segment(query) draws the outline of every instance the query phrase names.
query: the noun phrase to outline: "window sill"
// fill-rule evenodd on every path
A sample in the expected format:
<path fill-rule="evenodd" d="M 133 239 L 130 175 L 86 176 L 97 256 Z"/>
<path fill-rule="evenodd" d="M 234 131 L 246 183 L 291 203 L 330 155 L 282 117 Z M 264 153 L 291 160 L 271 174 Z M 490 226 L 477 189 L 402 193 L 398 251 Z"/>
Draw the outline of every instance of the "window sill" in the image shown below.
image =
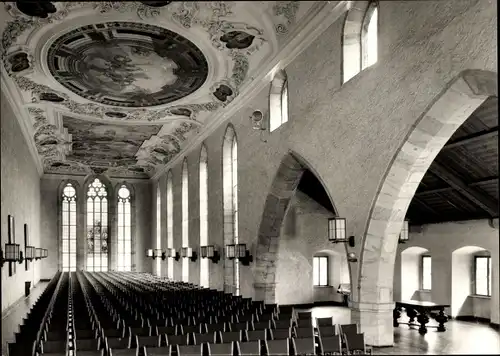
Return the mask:
<path fill-rule="evenodd" d="M 315 288 L 322 288 L 320 289 L 327 288 L 333 288 L 333 286 L 327 285 L 322 286 L 316 285 L 312 286 Z"/>
<path fill-rule="evenodd" d="M 491 299 L 491 296 L 483 295 L 479 295 L 473 294 L 469 296 L 473 298 L 484 299 Z"/>

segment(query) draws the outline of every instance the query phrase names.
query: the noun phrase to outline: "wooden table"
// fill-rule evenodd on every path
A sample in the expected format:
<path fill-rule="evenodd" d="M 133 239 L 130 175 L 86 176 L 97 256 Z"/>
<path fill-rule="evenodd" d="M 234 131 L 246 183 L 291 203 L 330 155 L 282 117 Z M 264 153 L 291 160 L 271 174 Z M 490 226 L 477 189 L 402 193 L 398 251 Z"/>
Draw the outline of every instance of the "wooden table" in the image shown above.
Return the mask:
<path fill-rule="evenodd" d="M 429 316 L 432 311 L 439 311 L 438 315 L 433 318 L 440 324 L 436 329 L 440 332 L 446 331 L 444 324 L 449 318 L 444 313 L 444 308 L 451 306 L 449 305 L 432 303 L 434 302 L 416 301 L 411 300 L 409 301 L 399 301 L 395 302 L 395 308 L 393 312 L 393 326 L 396 327 L 400 324 L 405 324 L 411 326 L 419 326 L 419 333 L 423 335 L 427 333 L 427 329 L 426 324 L 430 321 Z M 409 322 L 407 323 L 399 322 L 398 320 L 401 315 L 401 310 L 404 308 L 409 318 Z M 415 318 L 416 318 L 419 324 L 414 322 Z M 432 328 L 436 326 L 428 326 Z"/>

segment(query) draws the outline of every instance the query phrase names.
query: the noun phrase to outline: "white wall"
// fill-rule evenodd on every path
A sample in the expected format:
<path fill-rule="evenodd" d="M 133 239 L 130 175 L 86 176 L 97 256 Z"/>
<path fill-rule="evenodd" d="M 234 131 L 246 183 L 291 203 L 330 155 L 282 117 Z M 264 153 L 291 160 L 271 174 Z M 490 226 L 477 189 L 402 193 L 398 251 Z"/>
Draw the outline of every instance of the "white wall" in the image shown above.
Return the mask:
<path fill-rule="evenodd" d="M 395 300 L 421 300 L 419 295 L 420 283 L 420 261 L 423 253 L 428 252 L 426 249 L 419 247 L 410 247 L 401 252 L 401 269 L 395 269 L 395 273 L 401 271 L 398 274 L 399 277 L 395 276 L 401 280 L 401 290 L 396 292 L 395 293 Z"/>
<path fill-rule="evenodd" d="M 432 282 L 431 301 L 438 303 L 452 304 L 453 258 L 453 252 L 467 246 L 474 246 L 479 249 L 490 251 L 492 260 L 492 298 L 473 297 L 471 302 L 472 314 L 485 315 L 495 324 L 500 324 L 499 279 L 499 232 L 498 227 L 494 228 L 489 225 L 488 220 L 473 220 L 471 221 L 424 225 L 420 233 L 411 232 L 409 240 L 406 244 L 399 244 L 396 259 L 394 285 L 394 296 L 396 301 L 402 296 L 401 273 L 401 252 L 409 247 L 419 247 L 427 249 L 432 257 Z M 463 259 L 461 265 L 460 270 L 456 270 L 455 277 L 460 279 L 459 285 L 470 284 L 466 277 L 470 275 L 471 262 Z M 489 299 L 490 311 L 486 312 Z M 451 314 L 451 307 L 447 312 Z M 469 308 L 466 304 L 463 308 Z M 458 273 L 463 274 L 460 278 Z"/>
<path fill-rule="evenodd" d="M 15 242 L 20 245 L 20 249 L 24 252 L 25 245 L 24 240 L 24 223 L 28 224 L 29 242 L 32 246 L 45 248 L 49 248 L 41 242 L 39 234 L 40 226 L 40 178 L 34 162 L 19 125 L 5 97 L 2 92 L 1 101 L 1 185 L 1 246 L 3 251 L 5 244 L 8 240 L 8 215 L 13 215 L 15 226 Z M 42 262 L 44 260 L 29 262 L 29 270 L 25 271 L 25 264 L 15 264 L 16 273 L 9 277 L 9 263 L 4 264 L 1 271 L 2 287 L 1 291 L 2 307 L 2 312 L 24 295 L 24 285 L 25 281 L 31 281 L 32 286 L 39 281 Z M 50 249 L 49 256 L 53 253 Z"/>

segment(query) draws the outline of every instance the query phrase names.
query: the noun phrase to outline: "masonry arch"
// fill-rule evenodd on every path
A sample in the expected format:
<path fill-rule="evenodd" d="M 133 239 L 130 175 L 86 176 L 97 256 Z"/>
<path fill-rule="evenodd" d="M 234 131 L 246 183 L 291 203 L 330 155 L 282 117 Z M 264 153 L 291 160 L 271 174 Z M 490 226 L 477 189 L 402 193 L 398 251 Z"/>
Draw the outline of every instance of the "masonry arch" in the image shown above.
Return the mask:
<path fill-rule="evenodd" d="M 271 187 L 266 199 L 258 232 L 254 274 L 254 281 L 255 299 L 264 301 L 267 303 L 275 303 L 276 279 L 277 268 L 276 264 L 278 256 L 281 228 L 292 198 L 295 194 L 300 181 L 304 172 L 308 170 L 313 173 L 323 186 L 333 207 L 335 216 L 338 214 L 328 189 L 321 178 L 317 173 L 304 159 L 294 152 L 288 152 L 283 158 L 274 177 Z"/>
<path fill-rule="evenodd" d="M 393 285 L 394 267 L 399 235 L 407 209 L 422 178 L 437 155 L 456 130 L 460 127 L 478 106 L 490 96 L 497 96 L 497 73 L 483 70 L 465 70 L 460 73 L 436 98 L 416 122 L 392 160 L 381 182 L 378 192 L 371 209 L 363 238 L 357 289 L 354 297 L 358 301 L 357 308 L 362 309 L 367 305 L 377 303 L 379 309 L 389 312 L 393 307 Z"/>

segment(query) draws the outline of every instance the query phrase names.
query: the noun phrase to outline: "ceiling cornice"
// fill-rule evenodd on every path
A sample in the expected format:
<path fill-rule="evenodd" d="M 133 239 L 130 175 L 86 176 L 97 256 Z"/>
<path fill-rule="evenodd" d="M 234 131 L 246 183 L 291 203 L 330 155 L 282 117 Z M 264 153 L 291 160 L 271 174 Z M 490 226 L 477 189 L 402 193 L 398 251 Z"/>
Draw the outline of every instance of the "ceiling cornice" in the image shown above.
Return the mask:
<path fill-rule="evenodd" d="M 13 92 L 14 88 L 15 87 L 7 85 L 7 81 L 11 80 L 2 68 L 1 73 L 1 89 L 11 107 L 22 132 L 31 155 L 34 161 L 39 176 L 43 176 L 43 165 L 31 133 L 31 129 L 27 126 L 31 124 L 31 120 L 25 111 L 20 108 L 18 104 L 23 102 L 22 98 L 17 93 Z"/>
<path fill-rule="evenodd" d="M 78 175 L 64 174 L 48 173 L 44 173 L 41 178 L 48 180 L 56 180 L 73 179 L 77 181 L 81 180 L 85 180 L 89 175 Z M 113 182 L 118 181 L 122 181 L 133 184 L 149 184 L 151 183 L 150 179 L 146 178 L 142 179 L 138 178 L 124 177 L 108 177 L 106 178 Z M 94 176 L 94 174 L 91 175 Z"/>
<path fill-rule="evenodd" d="M 192 140 L 167 164 L 158 170 L 150 179 L 156 181 L 160 178 L 163 173 L 183 160 L 188 153 L 201 145 L 204 140 L 239 110 L 252 100 L 256 95 L 268 85 L 272 78 L 274 73 L 288 65 L 329 27 L 341 17 L 351 6 L 351 1 L 318 1 L 302 19 L 299 24 L 290 34 L 287 42 L 279 52 L 274 56 L 257 76 L 252 77 L 250 82 L 240 90 L 240 94 L 230 103 L 222 114 L 219 113 L 207 119 L 208 124 L 197 137 Z"/>

